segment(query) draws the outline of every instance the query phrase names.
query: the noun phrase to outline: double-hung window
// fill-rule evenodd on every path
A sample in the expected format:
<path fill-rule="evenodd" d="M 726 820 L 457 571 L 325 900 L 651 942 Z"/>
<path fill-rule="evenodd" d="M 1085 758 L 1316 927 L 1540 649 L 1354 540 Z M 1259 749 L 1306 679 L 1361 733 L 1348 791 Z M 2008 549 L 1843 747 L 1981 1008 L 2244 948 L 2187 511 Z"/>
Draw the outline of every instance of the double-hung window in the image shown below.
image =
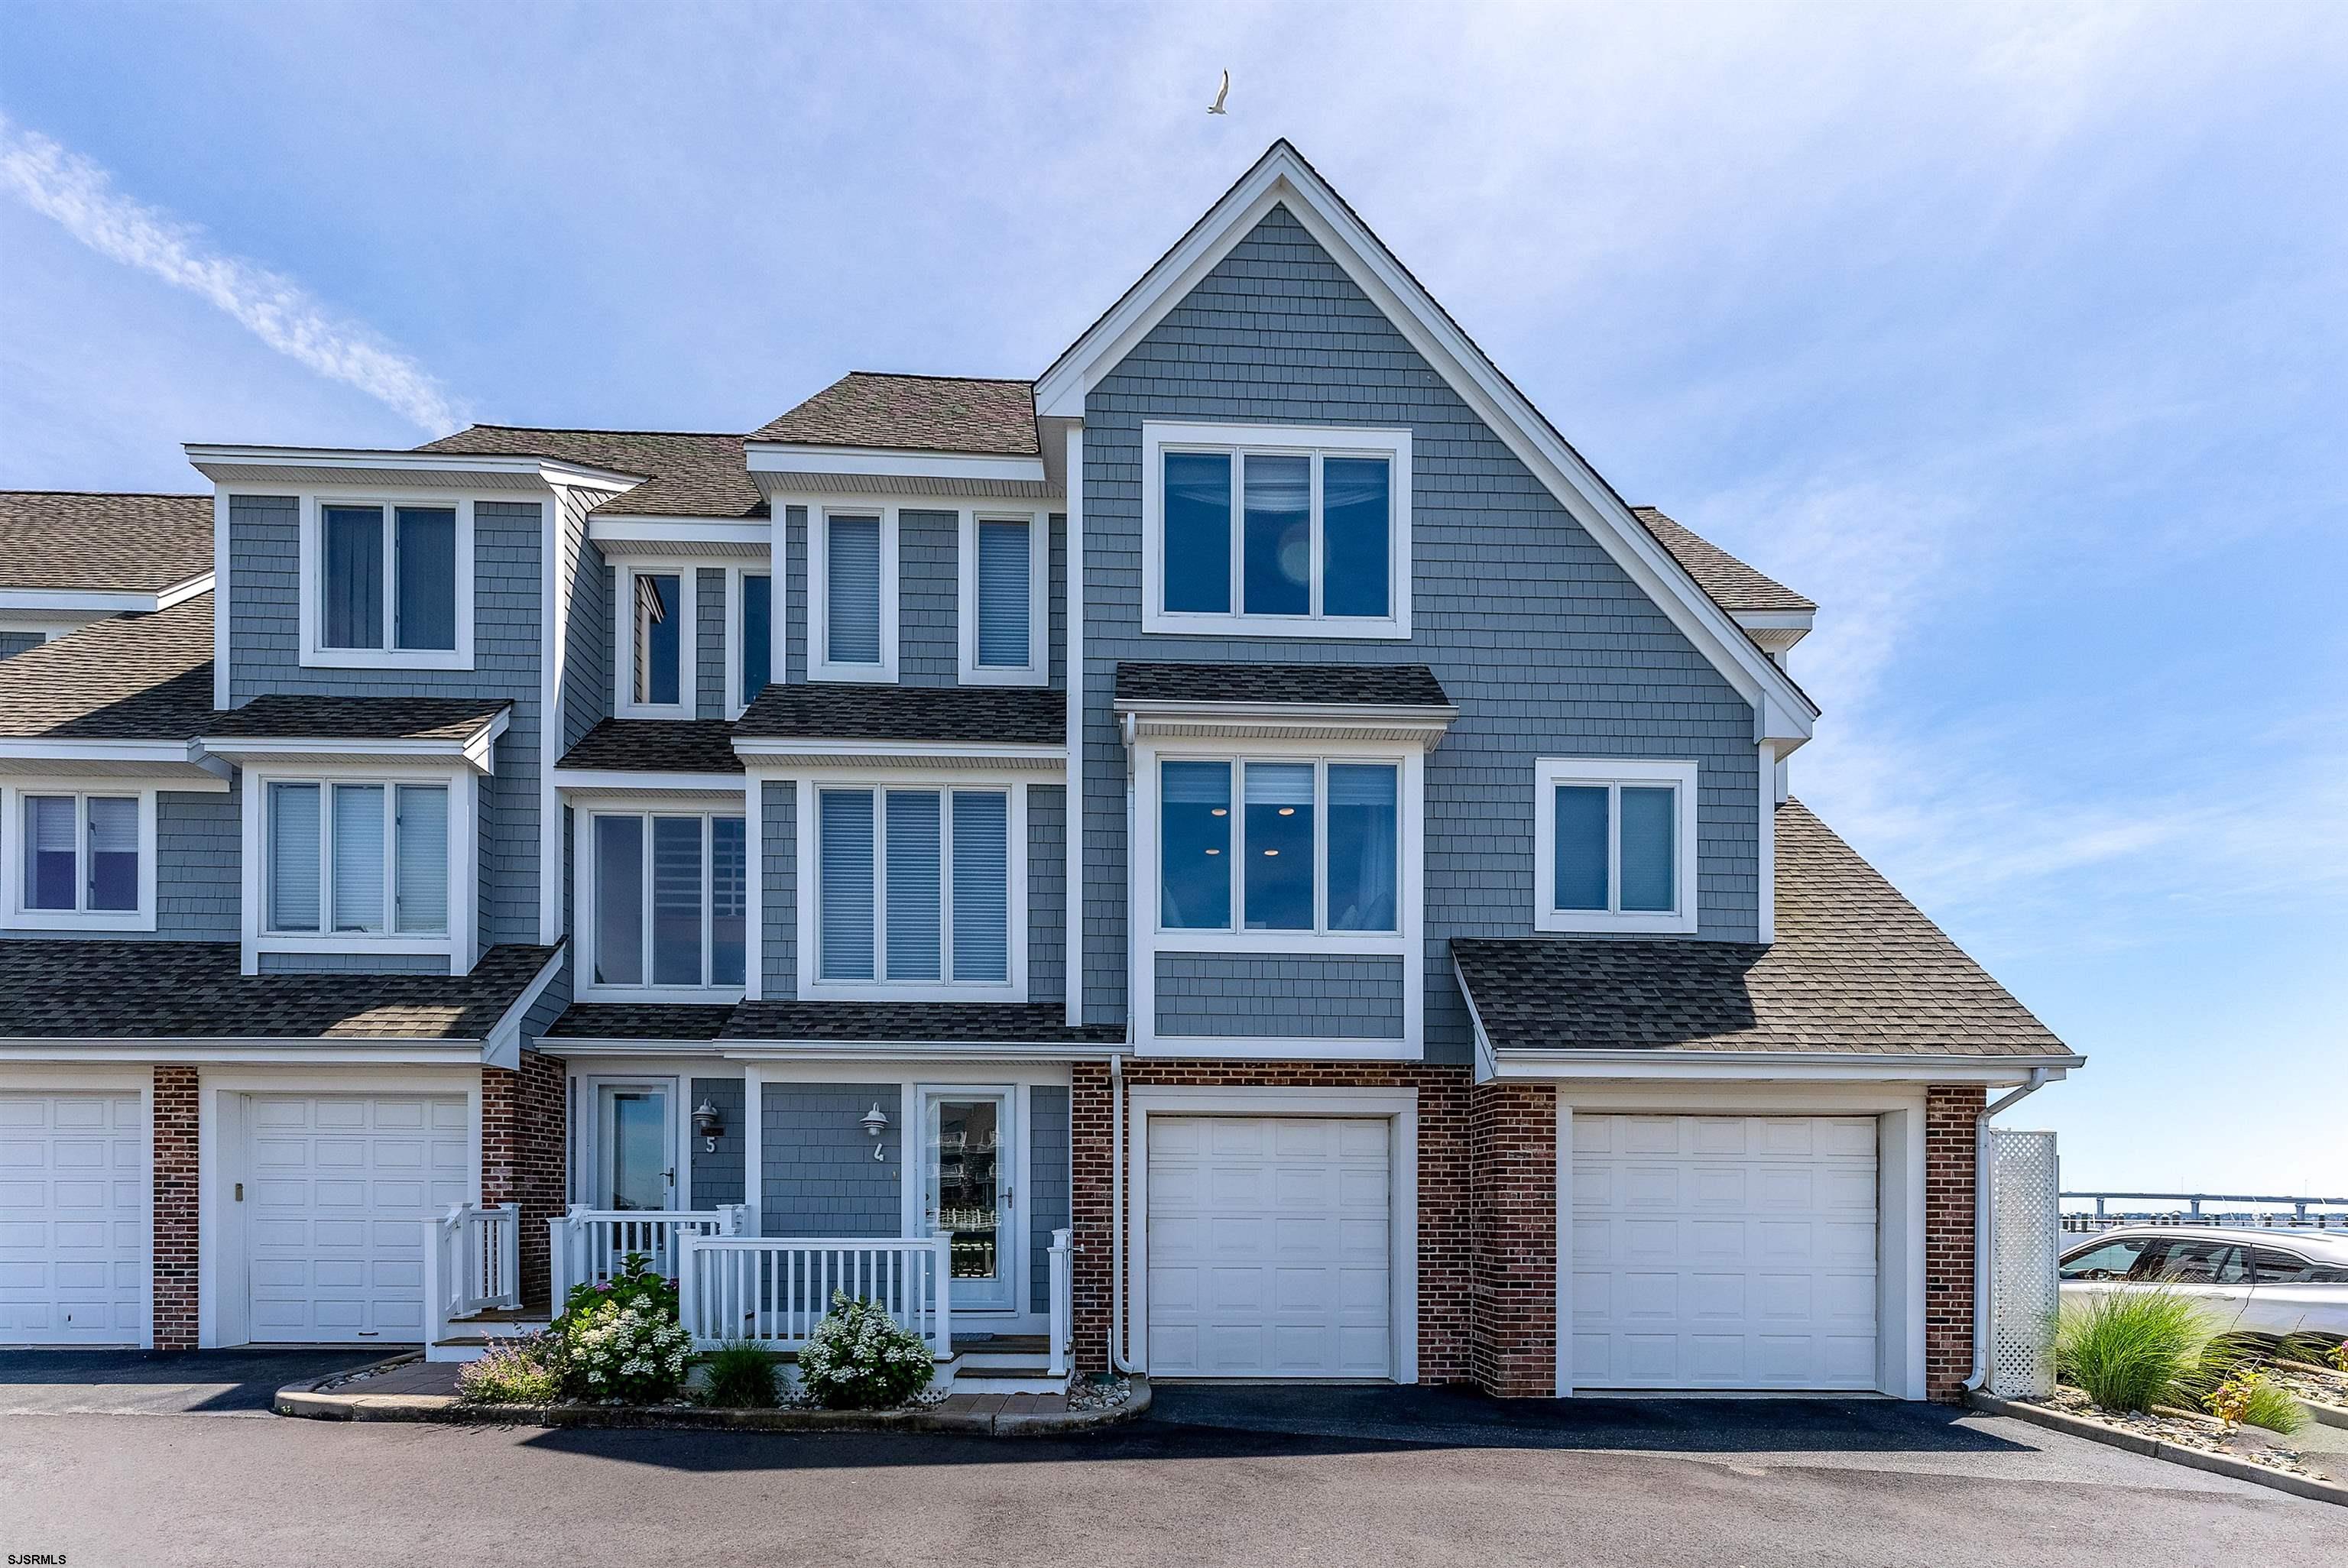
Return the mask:
<path fill-rule="evenodd" d="M 617 640 L 619 689 L 615 712 L 621 717 L 693 717 L 696 708 L 696 573 L 692 566 L 623 564 L 616 569 L 620 635 Z"/>
<path fill-rule="evenodd" d="M 332 666 L 375 665 L 417 668 L 466 668 L 471 663 L 472 503 L 463 499 L 376 499 L 325 497 L 306 499 L 303 529 L 304 663 Z"/>
<path fill-rule="evenodd" d="M 815 987 L 935 994 L 973 993 L 1024 997 L 1024 938 L 1014 923 L 1025 916 L 1014 843 L 1020 818 L 1010 786 L 851 787 L 812 784 L 817 866 L 810 953 Z"/>
<path fill-rule="evenodd" d="M 1046 681 L 1048 518 L 1045 514 L 975 510 L 962 513 L 959 556 L 960 682 L 964 684 L 1040 685 Z"/>
<path fill-rule="evenodd" d="M 0 826 L 0 833 L 11 835 L 14 923 L 30 927 L 152 929 L 153 893 L 151 795 L 54 792 L 35 789 L 15 794 L 12 822 Z"/>
<path fill-rule="evenodd" d="M 809 507 L 809 679 L 894 682 L 898 669 L 898 521 L 894 509 L 860 502 Z"/>
<path fill-rule="evenodd" d="M 1162 930 L 1375 934 L 1399 931 L 1400 771 L 1395 763 L 1325 760 L 1165 758 L 1159 762 L 1159 926 Z"/>
<path fill-rule="evenodd" d="M 328 780 L 271 780 L 266 786 L 266 934 L 367 938 L 445 938 L 450 931 L 450 789 L 447 784 Z"/>
<path fill-rule="evenodd" d="M 1406 638 L 1410 634 L 1410 432 L 1371 429 L 1193 425 L 1151 422 L 1144 425 L 1144 630 L 1154 632 L 1280 636 Z"/>
<path fill-rule="evenodd" d="M 591 815 L 588 874 L 592 986 L 600 989 L 739 989 L 745 985 L 749 874 L 745 817 L 736 815 L 598 811 Z"/>
<path fill-rule="evenodd" d="M 1693 933 L 1697 929 L 1696 876 L 1697 766 L 1693 763 L 1548 758 L 1535 763 L 1535 927 L 1538 930 Z"/>

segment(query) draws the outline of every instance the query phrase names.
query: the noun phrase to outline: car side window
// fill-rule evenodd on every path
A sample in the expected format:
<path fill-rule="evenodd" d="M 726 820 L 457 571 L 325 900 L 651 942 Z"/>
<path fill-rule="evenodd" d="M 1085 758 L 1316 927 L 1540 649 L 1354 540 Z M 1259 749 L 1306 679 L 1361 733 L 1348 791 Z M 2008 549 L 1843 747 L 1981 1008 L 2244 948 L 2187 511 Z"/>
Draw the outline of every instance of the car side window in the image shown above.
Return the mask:
<path fill-rule="evenodd" d="M 2252 1251 L 2252 1260 L 2257 1284 L 2301 1283 L 2312 1280 L 2315 1267 L 2309 1261 L 2295 1255 L 2267 1247 L 2254 1247 Z"/>
<path fill-rule="evenodd" d="M 2225 1285 L 2247 1283 L 2250 1276 L 2245 1249 L 2231 1243 L 2174 1237 L 2167 1242 L 2165 1253 L 2156 1260 L 2148 1260 L 2152 1280 L 2171 1285 Z"/>
<path fill-rule="evenodd" d="M 2063 1280 L 2086 1282 L 2126 1280 L 2156 1239 L 2140 1235 L 2107 1240 L 2074 1254 L 2061 1264 L 2058 1276 Z"/>

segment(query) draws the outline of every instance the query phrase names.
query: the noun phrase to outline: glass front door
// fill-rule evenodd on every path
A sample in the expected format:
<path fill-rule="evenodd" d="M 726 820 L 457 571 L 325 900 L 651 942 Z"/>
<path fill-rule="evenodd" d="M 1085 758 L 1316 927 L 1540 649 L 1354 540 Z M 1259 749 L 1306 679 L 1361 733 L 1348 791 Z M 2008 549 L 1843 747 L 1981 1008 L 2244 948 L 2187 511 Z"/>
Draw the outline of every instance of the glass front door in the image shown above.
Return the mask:
<path fill-rule="evenodd" d="M 598 1205 L 612 1210 L 662 1210 L 675 1207 L 676 1163 L 671 1124 L 671 1090 L 664 1084 L 603 1084 L 599 1091 L 600 1163 Z"/>
<path fill-rule="evenodd" d="M 955 1308 L 1012 1308 L 1019 1248 L 1014 1220 L 1015 1157 L 1014 1096 L 1009 1090 L 978 1091 L 932 1091 L 925 1094 L 924 1220 L 926 1234 L 951 1235 L 952 1301 Z"/>

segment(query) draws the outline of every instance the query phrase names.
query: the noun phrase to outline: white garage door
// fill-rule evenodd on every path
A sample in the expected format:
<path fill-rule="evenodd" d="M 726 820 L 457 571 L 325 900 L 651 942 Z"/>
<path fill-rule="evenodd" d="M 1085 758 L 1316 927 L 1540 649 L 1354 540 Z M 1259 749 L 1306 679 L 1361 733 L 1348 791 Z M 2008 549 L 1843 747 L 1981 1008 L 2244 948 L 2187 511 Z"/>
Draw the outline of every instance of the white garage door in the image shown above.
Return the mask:
<path fill-rule="evenodd" d="M 1147 1222 L 1147 1355 L 1152 1375 L 1172 1377 L 1290 1378 L 1384 1378 L 1391 1376 L 1390 1311 L 1389 1123 L 1384 1120 L 1153 1116 L 1148 1124 Z"/>
<path fill-rule="evenodd" d="M 149 1136 L 139 1093 L 0 1091 L 0 1343 L 139 1345 L 146 1335 L 149 1226 Z"/>
<path fill-rule="evenodd" d="M 254 1096 L 247 1103 L 246 1215 L 251 1337 L 261 1342 L 420 1341 L 423 1332 L 423 1245 L 427 1218 L 471 1195 L 466 1102 L 459 1097 Z"/>
<path fill-rule="evenodd" d="M 1571 1379 L 1575 1389 L 1868 1389 L 1877 1382 L 1877 1126 L 1872 1117 L 1675 1117 L 1573 1115 Z"/>

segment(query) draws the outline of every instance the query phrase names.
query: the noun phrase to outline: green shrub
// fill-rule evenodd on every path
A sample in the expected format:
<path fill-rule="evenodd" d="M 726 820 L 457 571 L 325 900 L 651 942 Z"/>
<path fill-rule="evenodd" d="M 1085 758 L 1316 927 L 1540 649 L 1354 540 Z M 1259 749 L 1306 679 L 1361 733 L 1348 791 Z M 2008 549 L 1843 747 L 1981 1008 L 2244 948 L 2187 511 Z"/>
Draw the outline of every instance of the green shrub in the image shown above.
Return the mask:
<path fill-rule="evenodd" d="M 760 1343 L 739 1339 L 721 1346 L 707 1359 L 708 1382 L 703 1397 L 710 1406 L 733 1409 L 769 1409 L 778 1403 L 776 1381 L 777 1358 Z"/>
<path fill-rule="evenodd" d="M 2058 1374 L 2106 1409 L 2143 1412 L 2155 1403 L 2173 1403 L 2194 1396 L 2203 1352 L 2214 1337 L 2208 1317 L 2194 1301 L 2164 1291 L 2132 1291 L 2096 1295 L 2084 1301 L 2064 1303 L 2057 1324 L 2055 1355 Z"/>
<path fill-rule="evenodd" d="M 571 1398 L 644 1403 L 673 1398 L 682 1385 L 692 1338 L 679 1323 L 676 1284 L 651 1271 L 646 1255 L 631 1253 L 623 1260 L 620 1273 L 609 1281 L 572 1286 L 563 1312 L 549 1328 L 560 1349 L 555 1360 L 564 1393 Z"/>
<path fill-rule="evenodd" d="M 631 1253 L 624 1255 L 620 1272 L 609 1281 L 575 1285 L 569 1290 L 563 1312 L 551 1327 L 561 1334 L 572 1315 L 609 1303 L 676 1319 L 678 1313 L 678 1289 L 676 1282 L 651 1271 L 647 1254 Z"/>
<path fill-rule="evenodd" d="M 458 1372 L 458 1398 L 470 1403 L 541 1405 L 556 1400 L 561 1391 L 558 1348 L 551 1335 L 542 1333 L 492 1343 L 484 1356 L 462 1366 Z"/>
<path fill-rule="evenodd" d="M 886 1409 L 901 1405 L 928 1387 L 935 1373 L 932 1350 L 922 1339 L 898 1326 L 880 1303 L 835 1292 L 829 1310 L 812 1333 L 798 1361 L 800 1385 L 816 1403 L 830 1409 Z"/>

